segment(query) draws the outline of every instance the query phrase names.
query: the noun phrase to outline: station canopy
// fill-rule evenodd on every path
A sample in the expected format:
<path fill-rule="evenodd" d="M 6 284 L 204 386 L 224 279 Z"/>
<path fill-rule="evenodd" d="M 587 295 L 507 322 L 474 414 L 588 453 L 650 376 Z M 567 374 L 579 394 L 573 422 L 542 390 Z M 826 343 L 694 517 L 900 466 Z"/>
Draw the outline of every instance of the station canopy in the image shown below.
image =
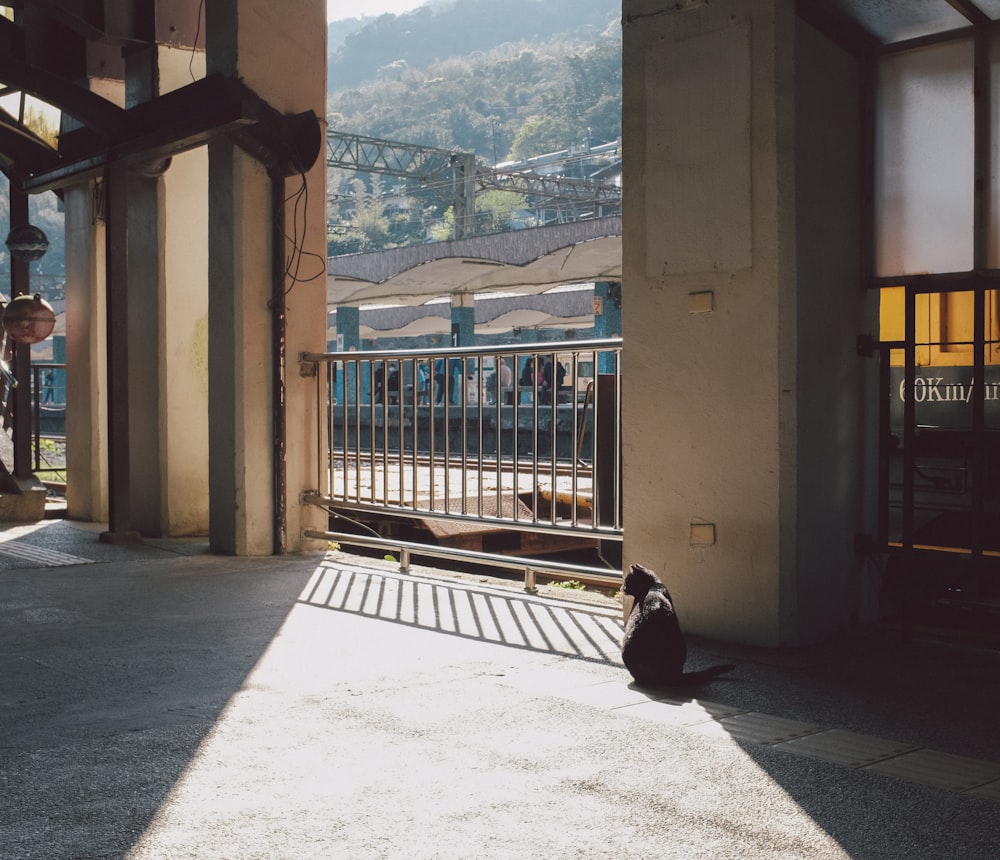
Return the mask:
<path fill-rule="evenodd" d="M 369 253 L 331 258 L 328 262 L 327 297 L 330 306 L 359 305 L 378 302 L 421 305 L 445 295 L 507 291 L 538 294 L 567 283 L 622 280 L 621 215 L 607 217 Z"/>

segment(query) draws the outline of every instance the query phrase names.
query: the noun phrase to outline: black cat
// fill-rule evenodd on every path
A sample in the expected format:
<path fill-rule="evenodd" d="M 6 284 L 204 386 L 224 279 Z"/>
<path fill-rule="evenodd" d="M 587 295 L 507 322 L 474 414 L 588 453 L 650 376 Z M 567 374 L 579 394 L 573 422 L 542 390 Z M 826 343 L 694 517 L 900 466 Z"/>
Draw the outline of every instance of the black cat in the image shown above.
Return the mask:
<path fill-rule="evenodd" d="M 647 686 L 692 686 L 706 683 L 715 677 L 735 669 L 733 664 L 716 665 L 696 672 L 685 673 L 683 669 L 687 654 L 687 648 L 671 598 L 665 586 L 652 571 L 639 564 L 633 564 L 624 581 L 623 593 L 634 597 L 634 604 L 626 624 L 622 645 L 622 660 L 637 683 Z"/>

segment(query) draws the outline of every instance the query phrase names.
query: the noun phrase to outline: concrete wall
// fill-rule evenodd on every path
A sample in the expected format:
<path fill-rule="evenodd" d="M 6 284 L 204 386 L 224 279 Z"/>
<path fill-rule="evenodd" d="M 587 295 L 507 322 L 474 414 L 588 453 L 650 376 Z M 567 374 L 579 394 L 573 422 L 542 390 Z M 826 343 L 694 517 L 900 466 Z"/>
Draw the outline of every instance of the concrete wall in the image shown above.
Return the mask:
<path fill-rule="evenodd" d="M 826 636 L 849 616 L 845 581 L 853 577 L 852 541 L 858 502 L 858 360 L 852 353 L 862 298 L 857 267 L 857 92 L 850 61 L 830 49 L 809 57 L 818 37 L 797 25 L 792 0 L 752 0 L 673 7 L 637 0 L 624 2 L 624 289 L 624 468 L 625 564 L 640 561 L 660 571 L 678 602 L 682 623 L 689 631 L 774 647 Z M 828 85 L 822 101 L 837 115 L 825 116 L 818 132 L 804 106 L 830 75 L 828 61 L 849 77 Z M 850 410 L 832 428 L 812 419 L 829 411 L 830 398 L 816 384 L 830 378 Z M 831 168 L 825 155 L 843 145 L 852 155 Z M 835 196 L 848 189 L 834 204 L 800 187 Z"/>

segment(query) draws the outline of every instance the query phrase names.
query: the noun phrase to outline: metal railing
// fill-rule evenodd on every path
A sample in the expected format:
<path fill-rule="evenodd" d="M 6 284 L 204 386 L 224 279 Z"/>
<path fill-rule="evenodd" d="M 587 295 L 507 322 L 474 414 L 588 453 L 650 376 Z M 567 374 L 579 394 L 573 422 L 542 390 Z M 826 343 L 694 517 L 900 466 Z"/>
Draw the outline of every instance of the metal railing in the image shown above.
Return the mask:
<path fill-rule="evenodd" d="M 418 519 L 434 533 L 478 532 L 527 533 L 551 541 L 560 535 L 592 542 L 621 541 L 621 338 L 465 348 L 347 352 L 300 355 L 305 372 L 315 372 L 320 444 L 316 490 L 305 495 L 305 501 L 325 507 L 332 517 L 378 515 Z M 555 570 L 564 573 L 567 565 L 482 551 L 472 554 L 487 562 L 526 568 Z M 422 554 L 456 557 L 456 548 L 386 539 L 383 544 Z M 381 545 L 378 535 L 359 536 L 333 530 L 309 534 L 350 544 Z M 581 577 L 619 580 L 620 570 L 575 566 Z"/>
<path fill-rule="evenodd" d="M 32 444 L 33 471 L 60 471 L 65 474 L 64 452 L 57 456 L 55 451 L 47 451 L 45 442 L 53 443 L 57 446 L 65 444 L 66 367 L 65 363 L 33 363 L 31 368 Z"/>

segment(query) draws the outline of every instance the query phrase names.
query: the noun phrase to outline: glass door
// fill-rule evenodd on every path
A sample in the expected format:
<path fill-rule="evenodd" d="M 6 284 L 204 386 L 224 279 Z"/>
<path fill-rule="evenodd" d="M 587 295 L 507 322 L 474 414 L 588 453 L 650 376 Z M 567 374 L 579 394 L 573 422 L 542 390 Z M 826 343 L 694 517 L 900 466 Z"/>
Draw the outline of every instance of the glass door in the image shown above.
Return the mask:
<path fill-rule="evenodd" d="M 974 284 L 950 288 L 910 286 L 883 288 L 881 300 L 881 387 L 882 393 L 880 487 L 881 529 L 883 544 L 908 550 L 928 550 L 963 553 L 977 557 L 1000 554 L 1000 365 L 998 358 L 997 292 Z"/>

